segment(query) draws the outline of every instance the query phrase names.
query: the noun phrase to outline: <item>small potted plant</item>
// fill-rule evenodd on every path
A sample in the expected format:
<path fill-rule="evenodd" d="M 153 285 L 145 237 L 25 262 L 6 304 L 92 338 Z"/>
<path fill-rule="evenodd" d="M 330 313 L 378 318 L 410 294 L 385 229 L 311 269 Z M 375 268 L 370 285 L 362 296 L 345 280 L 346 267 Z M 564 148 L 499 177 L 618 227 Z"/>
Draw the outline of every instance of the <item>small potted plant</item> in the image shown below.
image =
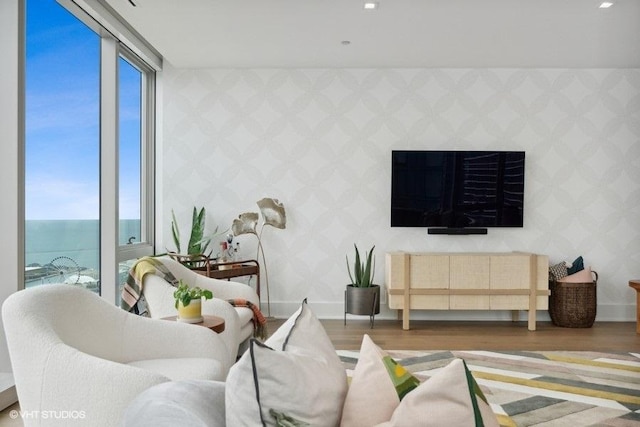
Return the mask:
<path fill-rule="evenodd" d="M 355 251 L 355 259 L 352 270 L 350 265 L 348 255 L 346 258 L 348 272 L 351 282 L 347 287 L 345 293 L 345 325 L 346 323 L 346 314 L 369 315 L 372 328 L 373 326 L 374 315 L 380 313 L 380 286 L 373 283 L 375 268 L 375 260 L 373 256 L 375 245 L 365 255 L 363 259 L 361 259 L 359 250 L 354 243 Z"/>
<path fill-rule="evenodd" d="M 201 312 L 201 306 L 202 298 L 210 299 L 214 296 L 211 291 L 206 289 L 202 289 L 199 287 L 190 287 L 180 279 L 177 289 L 174 292 L 175 306 L 178 311 L 178 316 L 176 320 L 187 323 L 199 323 L 203 321 L 203 318 Z"/>

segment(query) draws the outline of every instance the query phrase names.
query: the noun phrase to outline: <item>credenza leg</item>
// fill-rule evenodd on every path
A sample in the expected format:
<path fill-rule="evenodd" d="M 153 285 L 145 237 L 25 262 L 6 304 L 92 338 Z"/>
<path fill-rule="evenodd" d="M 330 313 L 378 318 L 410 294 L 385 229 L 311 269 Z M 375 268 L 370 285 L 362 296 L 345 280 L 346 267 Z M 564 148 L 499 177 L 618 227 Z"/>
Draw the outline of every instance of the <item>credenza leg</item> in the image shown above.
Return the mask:
<path fill-rule="evenodd" d="M 528 330 L 531 331 L 535 331 L 536 329 L 536 310 L 534 310 L 530 309 L 528 313 Z"/>
<path fill-rule="evenodd" d="M 402 310 L 403 318 L 403 330 L 408 330 L 410 329 L 409 324 L 409 318 L 410 310 L 407 308 L 406 308 Z"/>

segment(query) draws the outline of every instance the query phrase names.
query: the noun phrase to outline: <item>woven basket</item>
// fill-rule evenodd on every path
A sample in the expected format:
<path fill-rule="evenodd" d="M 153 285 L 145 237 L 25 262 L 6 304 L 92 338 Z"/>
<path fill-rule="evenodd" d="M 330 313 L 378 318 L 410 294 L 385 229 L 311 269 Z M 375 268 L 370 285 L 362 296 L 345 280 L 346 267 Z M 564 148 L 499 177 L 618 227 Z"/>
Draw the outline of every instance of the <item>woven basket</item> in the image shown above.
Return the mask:
<path fill-rule="evenodd" d="M 579 328 L 587 328 L 592 326 L 595 320 L 597 309 L 597 283 L 598 275 L 594 270 L 595 279 L 593 282 L 579 283 L 570 283 L 558 282 L 554 280 L 550 281 L 549 313 L 553 324 L 560 327 Z"/>

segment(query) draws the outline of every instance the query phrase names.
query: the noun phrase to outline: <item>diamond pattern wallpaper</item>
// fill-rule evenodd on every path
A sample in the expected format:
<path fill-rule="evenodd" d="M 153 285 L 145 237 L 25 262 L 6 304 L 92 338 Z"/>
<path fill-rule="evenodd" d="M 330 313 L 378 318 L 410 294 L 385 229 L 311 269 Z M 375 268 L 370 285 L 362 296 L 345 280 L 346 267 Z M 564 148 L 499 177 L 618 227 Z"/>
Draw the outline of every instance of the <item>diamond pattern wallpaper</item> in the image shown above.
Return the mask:
<path fill-rule="evenodd" d="M 580 255 L 598 274 L 598 320 L 634 320 L 635 313 L 634 294 L 627 281 L 640 277 L 640 69 L 176 69 L 167 64 L 162 74 L 162 105 L 159 156 L 159 246 L 172 249 L 170 229 L 171 209 L 186 228 L 193 206 L 207 207 L 207 231 L 226 230 L 239 213 L 258 210 L 255 202 L 266 196 L 280 199 L 287 211 L 287 229 L 265 228 L 263 241 L 268 268 L 272 315 L 288 316 L 305 296 L 320 316 L 341 318 L 347 274 L 344 255 L 352 256 L 354 242 L 364 251 L 375 244 L 377 283 L 384 283 L 384 253 L 390 251 L 445 251 L 464 252 L 529 251 L 548 255 L 551 263 L 572 261 Z M 390 185 L 392 149 L 521 150 L 526 152 L 525 209 L 524 228 L 493 229 L 481 236 L 430 236 L 424 228 L 390 228 Z M 430 314 L 426 318 L 503 318 L 501 313 L 454 312 Z M 242 258 L 255 258 L 257 242 L 253 235 L 238 236 Z"/>

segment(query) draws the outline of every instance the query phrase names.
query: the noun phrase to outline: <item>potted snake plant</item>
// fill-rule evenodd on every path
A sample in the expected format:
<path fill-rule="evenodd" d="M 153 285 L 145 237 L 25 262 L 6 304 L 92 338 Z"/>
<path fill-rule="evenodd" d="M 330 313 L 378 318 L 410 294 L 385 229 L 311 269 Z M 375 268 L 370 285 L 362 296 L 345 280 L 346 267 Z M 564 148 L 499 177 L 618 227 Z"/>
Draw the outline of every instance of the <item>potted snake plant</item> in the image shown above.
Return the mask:
<path fill-rule="evenodd" d="M 351 283 L 347 285 L 345 293 L 345 325 L 346 323 L 346 314 L 365 315 L 370 316 L 371 327 L 373 328 L 374 316 L 380 312 L 380 286 L 373 283 L 375 268 L 375 259 L 373 255 L 375 245 L 361 258 L 359 248 L 354 243 L 355 253 L 355 258 L 352 269 L 347 255 L 346 257 L 347 269 Z"/>

